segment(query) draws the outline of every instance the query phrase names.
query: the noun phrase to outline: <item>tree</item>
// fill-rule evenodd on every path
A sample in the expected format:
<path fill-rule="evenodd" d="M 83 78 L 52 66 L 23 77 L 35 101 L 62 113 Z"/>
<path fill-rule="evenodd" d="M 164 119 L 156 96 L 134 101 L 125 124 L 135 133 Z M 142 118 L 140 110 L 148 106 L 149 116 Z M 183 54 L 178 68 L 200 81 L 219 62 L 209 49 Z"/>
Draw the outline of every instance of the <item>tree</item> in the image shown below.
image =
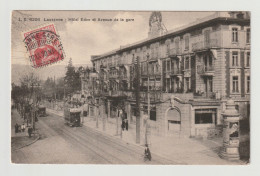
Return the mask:
<path fill-rule="evenodd" d="M 33 87 L 40 84 L 40 80 L 38 76 L 35 73 L 31 72 L 30 73 L 23 75 L 20 79 L 20 84 L 21 84 L 20 88 L 20 92 L 19 93 L 21 98 L 22 96 L 23 100 L 24 98 L 31 99 L 32 97 Z M 39 88 L 35 88 L 38 90 L 39 90 Z"/>
<path fill-rule="evenodd" d="M 64 80 L 66 95 L 75 93 L 75 92 L 80 90 L 81 89 L 80 74 L 80 70 L 75 71 L 75 68 L 72 63 L 72 59 L 70 58 L 67 68 L 66 74 L 65 75 Z"/>

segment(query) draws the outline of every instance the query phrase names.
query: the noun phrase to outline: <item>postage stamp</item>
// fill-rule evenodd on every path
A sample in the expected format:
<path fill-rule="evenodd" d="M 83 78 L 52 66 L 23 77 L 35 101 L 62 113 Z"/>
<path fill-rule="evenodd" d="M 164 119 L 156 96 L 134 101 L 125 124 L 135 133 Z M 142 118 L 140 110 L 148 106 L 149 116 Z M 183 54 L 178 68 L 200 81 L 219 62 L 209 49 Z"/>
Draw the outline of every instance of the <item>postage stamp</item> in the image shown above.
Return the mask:
<path fill-rule="evenodd" d="M 37 68 L 39 68 L 63 60 L 65 56 L 62 44 L 59 36 L 56 31 L 54 24 L 50 24 L 24 33 L 23 34 L 25 46 L 29 54 L 29 58 L 32 64 L 32 67 Z"/>

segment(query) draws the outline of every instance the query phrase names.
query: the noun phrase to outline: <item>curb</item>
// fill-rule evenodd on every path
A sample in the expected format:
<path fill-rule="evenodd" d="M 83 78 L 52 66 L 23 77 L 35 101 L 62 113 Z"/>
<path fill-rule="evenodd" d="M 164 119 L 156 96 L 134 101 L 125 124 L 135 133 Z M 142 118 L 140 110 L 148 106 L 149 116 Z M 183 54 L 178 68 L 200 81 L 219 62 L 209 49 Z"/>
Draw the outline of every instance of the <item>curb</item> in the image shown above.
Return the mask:
<path fill-rule="evenodd" d="M 34 143 L 39 140 L 40 136 L 41 135 L 37 134 L 38 135 L 36 139 L 29 143 L 24 145 L 25 146 L 22 146 L 16 149 L 13 150 L 15 151 L 19 150 Z"/>

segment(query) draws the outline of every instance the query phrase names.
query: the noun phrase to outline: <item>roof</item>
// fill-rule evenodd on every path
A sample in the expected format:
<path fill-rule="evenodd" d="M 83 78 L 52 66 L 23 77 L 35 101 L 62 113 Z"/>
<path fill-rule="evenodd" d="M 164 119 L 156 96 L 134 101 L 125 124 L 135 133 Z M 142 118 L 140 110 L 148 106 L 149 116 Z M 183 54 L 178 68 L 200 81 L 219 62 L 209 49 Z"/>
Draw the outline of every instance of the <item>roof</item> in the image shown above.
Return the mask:
<path fill-rule="evenodd" d="M 138 41 L 134 43 L 125 45 L 111 51 L 105 53 L 91 58 L 92 61 L 102 59 L 102 58 L 110 56 L 126 50 L 134 49 L 134 48 L 142 46 L 148 43 L 151 43 L 159 40 L 165 38 L 175 35 L 177 35 L 184 32 L 200 26 L 209 24 L 213 22 L 220 21 L 226 21 L 245 22 L 245 21 L 250 22 L 250 19 L 248 18 L 241 19 L 232 17 L 226 12 L 216 12 L 215 14 L 199 19 L 193 22 L 178 28 L 165 32 L 164 35 L 147 38 L 143 40 Z"/>

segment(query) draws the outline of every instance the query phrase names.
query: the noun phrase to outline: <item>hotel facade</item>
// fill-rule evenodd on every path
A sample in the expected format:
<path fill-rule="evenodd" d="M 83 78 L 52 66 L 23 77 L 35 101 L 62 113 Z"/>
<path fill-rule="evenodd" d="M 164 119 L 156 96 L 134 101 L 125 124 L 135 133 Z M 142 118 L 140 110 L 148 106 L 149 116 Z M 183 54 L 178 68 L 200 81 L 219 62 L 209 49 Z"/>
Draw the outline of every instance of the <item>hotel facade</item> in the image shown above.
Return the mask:
<path fill-rule="evenodd" d="M 134 81 L 136 73 L 134 66 L 137 57 L 140 62 L 140 95 L 141 117 L 141 128 L 143 128 L 143 115 L 148 109 L 148 89 L 149 87 L 150 111 L 150 117 L 151 131 L 153 135 L 167 136 L 176 134 L 191 137 L 212 137 L 221 135 L 223 124 L 222 112 L 228 99 L 232 98 L 235 102 L 242 119 L 249 119 L 250 113 L 250 14 L 247 12 L 219 12 L 172 31 L 168 31 L 164 28 L 161 12 L 153 12 L 150 17 L 148 39 L 124 46 L 120 46 L 118 49 L 99 55 L 92 56 L 93 70 L 87 73 L 85 72 L 82 78 L 82 93 L 91 99 L 89 106 L 89 115 L 95 117 L 101 112 L 101 116 L 109 118 L 115 118 L 118 114 L 118 109 L 123 108 L 127 114 L 128 121 L 135 128 L 136 114 L 135 110 L 136 106 Z M 97 108 L 96 104 L 100 104 Z"/>

